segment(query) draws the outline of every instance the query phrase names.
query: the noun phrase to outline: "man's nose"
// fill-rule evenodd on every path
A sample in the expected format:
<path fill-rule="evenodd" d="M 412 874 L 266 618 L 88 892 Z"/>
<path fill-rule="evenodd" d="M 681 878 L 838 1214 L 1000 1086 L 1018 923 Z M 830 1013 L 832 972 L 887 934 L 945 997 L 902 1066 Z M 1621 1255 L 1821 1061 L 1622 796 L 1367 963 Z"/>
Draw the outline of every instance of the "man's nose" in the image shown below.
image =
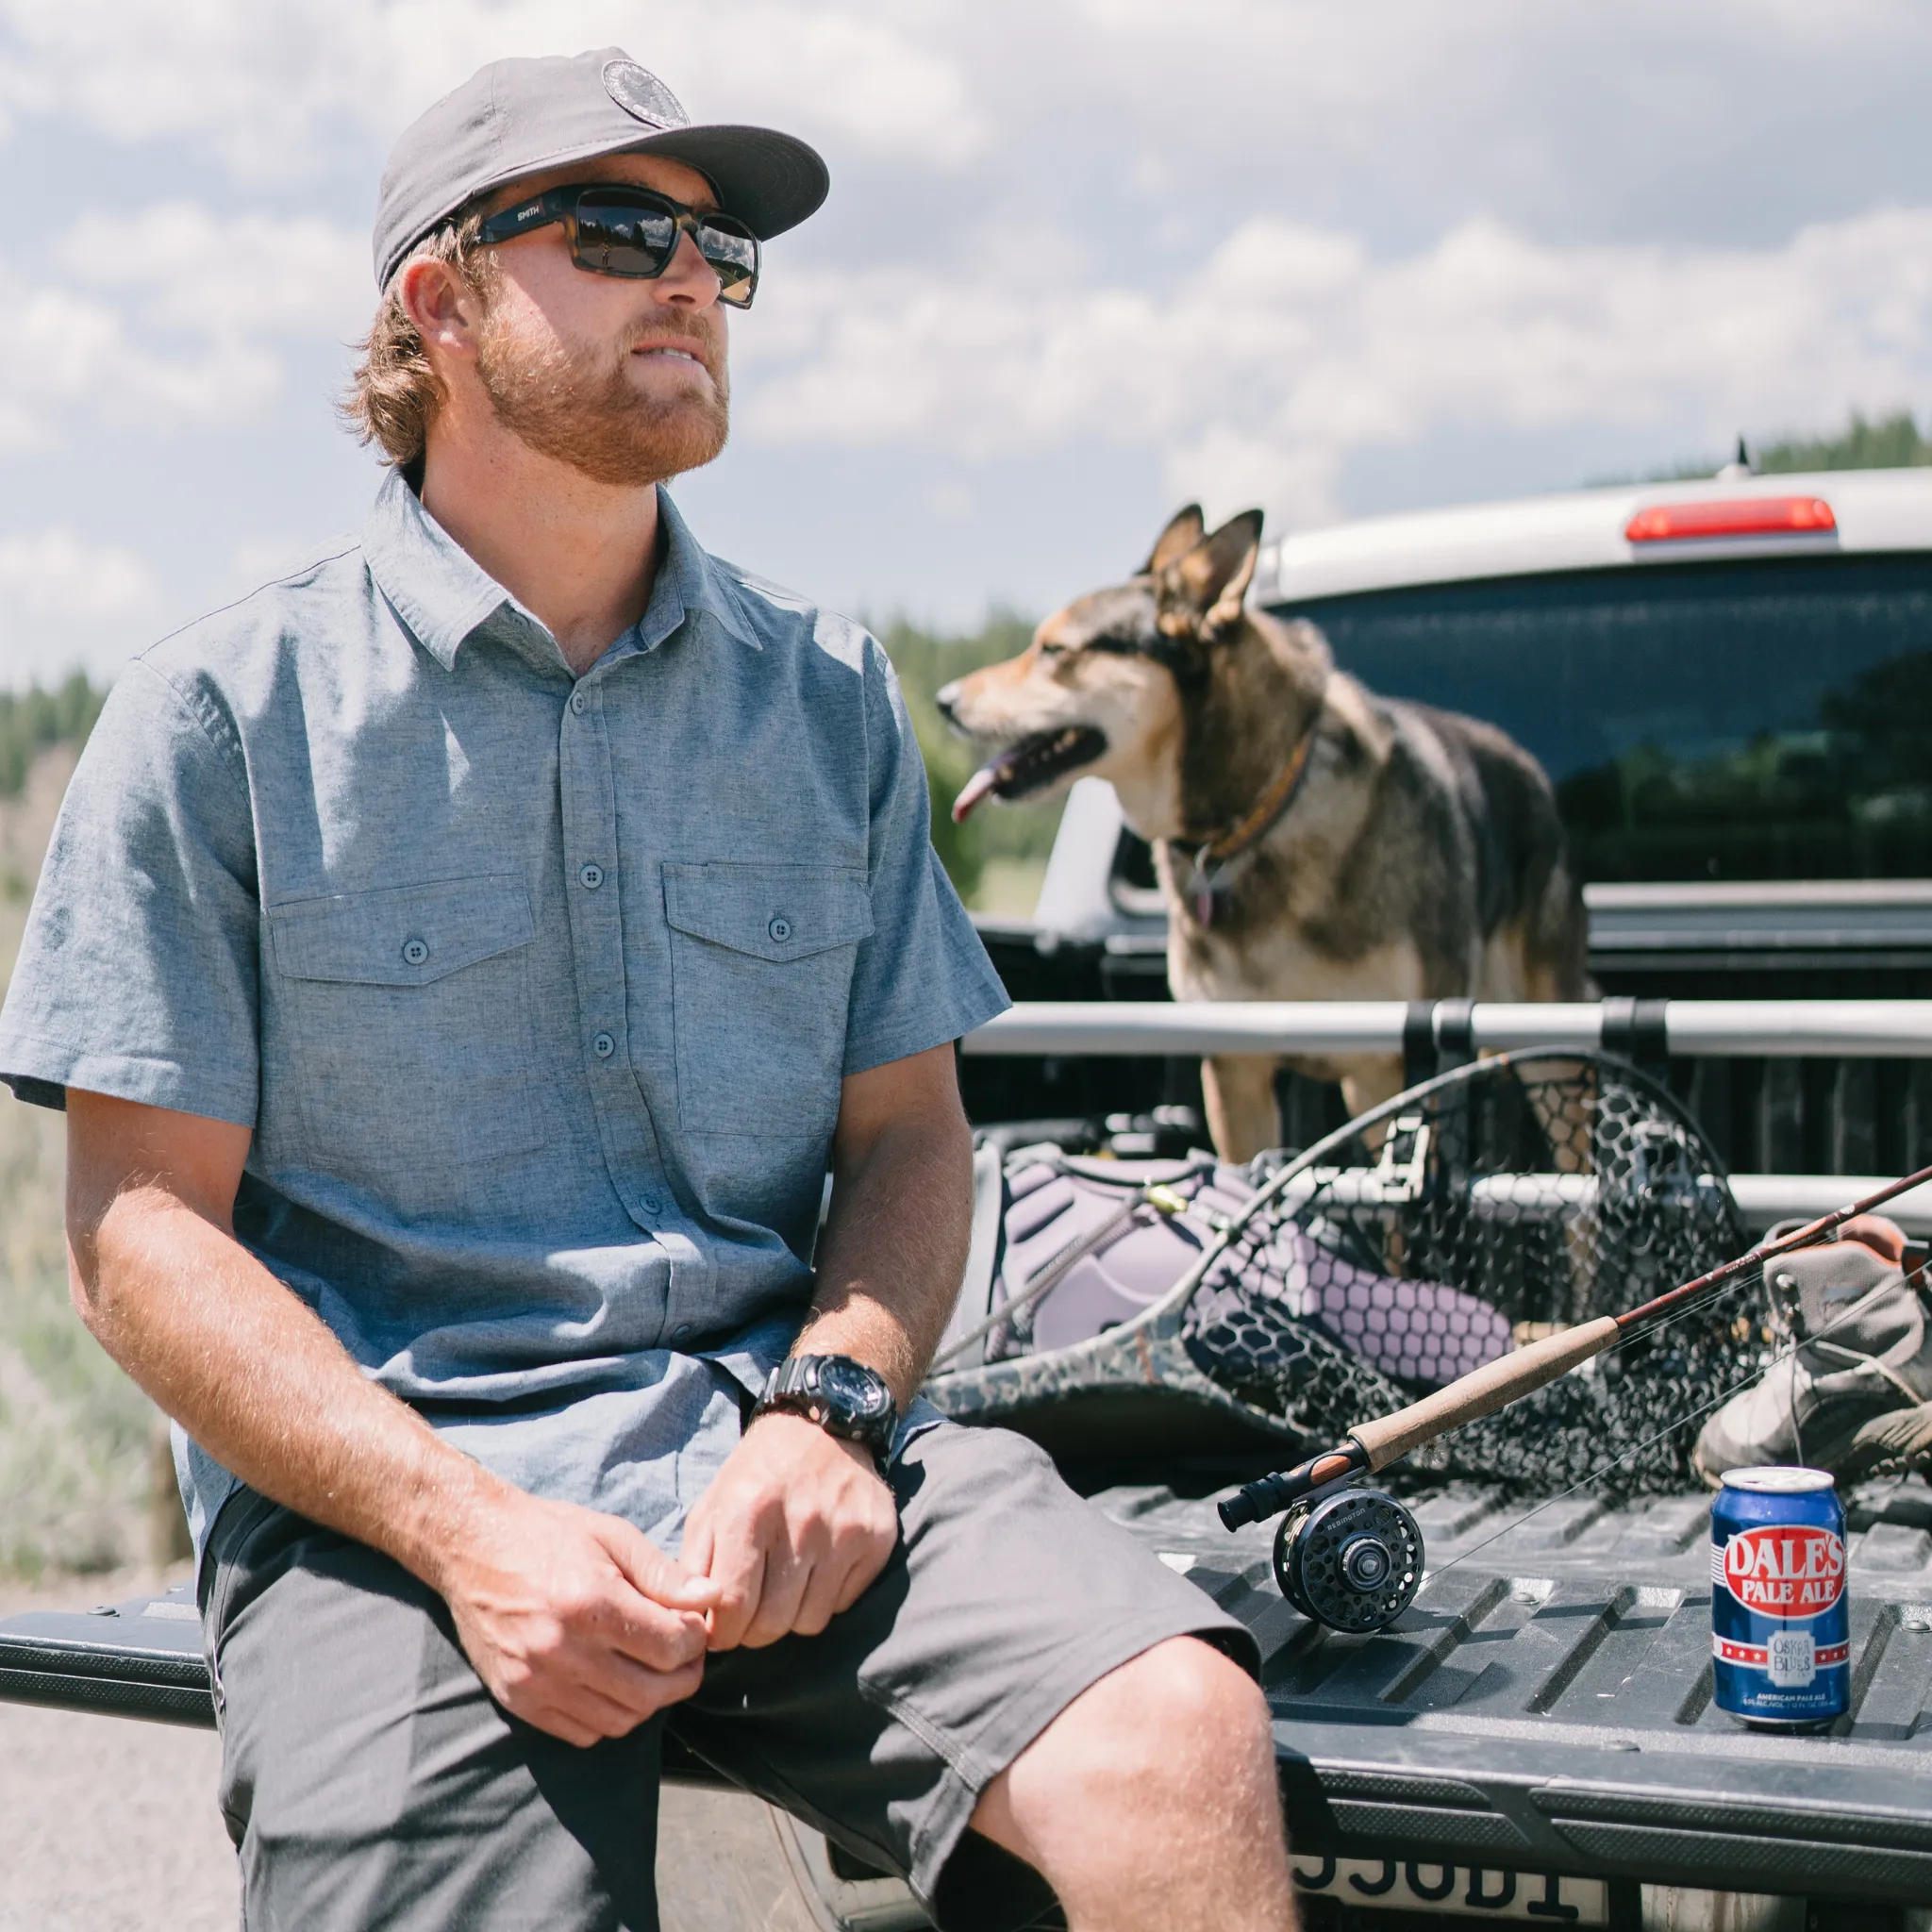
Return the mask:
<path fill-rule="evenodd" d="M 658 279 L 659 296 L 686 306 L 708 307 L 718 301 L 722 286 L 718 272 L 704 257 L 690 232 L 680 232 L 672 260 Z"/>

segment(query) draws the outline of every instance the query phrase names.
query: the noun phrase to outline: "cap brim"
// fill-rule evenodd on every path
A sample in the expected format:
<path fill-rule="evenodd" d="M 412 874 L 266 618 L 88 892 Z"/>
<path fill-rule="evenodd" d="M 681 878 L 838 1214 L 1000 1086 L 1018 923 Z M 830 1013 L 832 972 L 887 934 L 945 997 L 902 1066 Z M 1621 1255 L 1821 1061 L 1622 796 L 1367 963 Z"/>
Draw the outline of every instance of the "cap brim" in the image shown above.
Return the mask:
<path fill-rule="evenodd" d="M 687 162 L 711 181 L 722 209 L 741 219 L 760 240 L 768 240 L 801 224 L 819 208 L 830 191 L 827 166 L 814 148 L 795 138 L 772 129 L 736 125 L 706 125 L 669 129 L 627 144 L 619 151 L 650 153 Z"/>

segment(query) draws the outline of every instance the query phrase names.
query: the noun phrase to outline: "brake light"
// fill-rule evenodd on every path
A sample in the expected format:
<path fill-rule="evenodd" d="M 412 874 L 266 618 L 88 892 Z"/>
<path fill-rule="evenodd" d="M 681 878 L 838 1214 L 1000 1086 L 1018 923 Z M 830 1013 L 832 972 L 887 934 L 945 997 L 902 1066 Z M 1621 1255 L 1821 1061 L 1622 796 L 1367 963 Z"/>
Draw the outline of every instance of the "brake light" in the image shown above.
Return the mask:
<path fill-rule="evenodd" d="M 1703 539 L 1831 533 L 1837 529 L 1834 512 L 1826 501 L 1809 495 L 1700 501 L 1652 506 L 1639 510 L 1628 522 L 1624 535 L 1630 543 Z"/>

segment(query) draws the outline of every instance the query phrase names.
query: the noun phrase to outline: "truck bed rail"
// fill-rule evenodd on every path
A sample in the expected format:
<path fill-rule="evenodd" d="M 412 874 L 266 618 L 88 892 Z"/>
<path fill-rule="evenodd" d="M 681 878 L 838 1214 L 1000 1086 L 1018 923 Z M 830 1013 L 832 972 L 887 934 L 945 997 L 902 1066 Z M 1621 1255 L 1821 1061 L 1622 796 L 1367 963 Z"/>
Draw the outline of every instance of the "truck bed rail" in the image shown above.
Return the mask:
<path fill-rule="evenodd" d="M 1146 1055 L 1412 1056 L 1421 1042 L 1448 1057 L 1515 1048 L 1570 1048 L 1621 1051 L 1638 1059 L 1672 1057 L 1932 1058 L 1932 1000 L 1641 1001 L 1625 999 L 1585 1003 L 1398 1002 L 1021 1002 L 965 1038 L 960 1050 L 969 1055 Z"/>

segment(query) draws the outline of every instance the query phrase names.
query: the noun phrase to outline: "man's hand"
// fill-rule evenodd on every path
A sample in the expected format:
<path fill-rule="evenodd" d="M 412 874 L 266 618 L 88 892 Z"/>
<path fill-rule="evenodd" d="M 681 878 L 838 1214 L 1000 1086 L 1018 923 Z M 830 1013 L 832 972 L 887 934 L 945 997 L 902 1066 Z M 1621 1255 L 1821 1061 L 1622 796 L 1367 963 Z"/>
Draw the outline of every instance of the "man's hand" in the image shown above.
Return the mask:
<path fill-rule="evenodd" d="M 803 1417 L 771 1412 L 754 1422 L 688 1520 L 683 1549 L 686 1570 L 708 1578 L 720 1594 L 710 1613 L 708 1647 L 714 1651 L 770 1645 L 790 1633 L 814 1635 L 824 1630 L 834 1614 L 850 1607 L 877 1575 L 895 1546 L 898 1528 L 895 1501 L 864 1447 L 830 1435 Z"/>
<path fill-rule="evenodd" d="M 463 1650 L 494 1699 L 512 1714 L 576 1746 L 626 1734 L 660 1708 L 691 1695 L 701 1682 L 708 1632 L 705 1614 L 720 1600 L 716 1586 L 680 1565 L 621 1519 L 500 1486 L 471 1516 L 458 1545 L 439 1566 L 433 1583 L 450 1605 Z"/>

